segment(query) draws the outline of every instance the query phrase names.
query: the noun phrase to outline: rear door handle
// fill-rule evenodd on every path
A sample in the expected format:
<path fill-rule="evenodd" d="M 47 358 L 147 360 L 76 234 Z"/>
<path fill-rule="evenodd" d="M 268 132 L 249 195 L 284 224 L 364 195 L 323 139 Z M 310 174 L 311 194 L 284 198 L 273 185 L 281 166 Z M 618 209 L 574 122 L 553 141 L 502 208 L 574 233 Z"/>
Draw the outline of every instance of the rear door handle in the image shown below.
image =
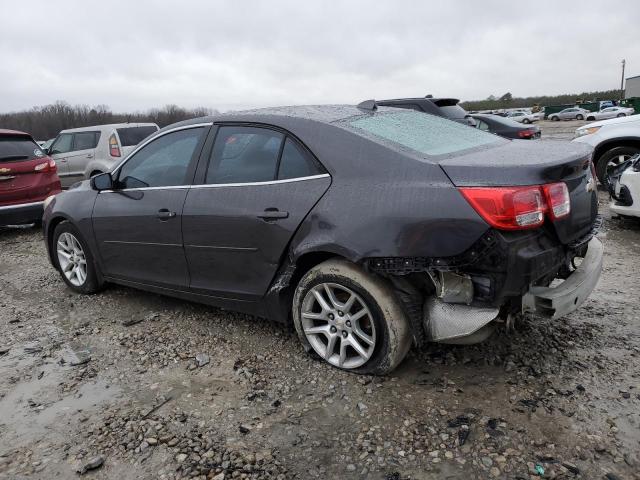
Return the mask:
<path fill-rule="evenodd" d="M 93 155 L 91 154 L 87 154 L 86 158 L 93 158 Z"/>
<path fill-rule="evenodd" d="M 280 211 L 276 208 L 266 208 L 265 211 L 256 216 L 266 221 L 272 220 L 285 219 L 289 217 L 289 212 L 284 211 Z"/>
<path fill-rule="evenodd" d="M 169 209 L 160 209 L 157 213 L 157 217 L 161 220 L 167 220 L 176 216 L 176 213 L 168 210 Z"/>

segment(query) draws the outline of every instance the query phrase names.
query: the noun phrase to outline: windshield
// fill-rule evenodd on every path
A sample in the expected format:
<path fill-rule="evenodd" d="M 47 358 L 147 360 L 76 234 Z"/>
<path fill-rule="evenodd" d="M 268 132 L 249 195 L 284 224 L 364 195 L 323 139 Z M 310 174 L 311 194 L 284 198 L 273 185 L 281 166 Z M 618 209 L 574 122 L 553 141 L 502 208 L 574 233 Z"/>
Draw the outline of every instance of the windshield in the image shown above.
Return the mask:
<path fill-rule="evenodd" d="M 24 160 L 28 160 L 44 156 L 44 154 L 39 146 L 29 138 L 24 136 L 0 136 L 0 162 L 4 162 Z"/>
<path fill-rule="evenodd" d="M 346 121 L 348 126 L 358 133 L 370 134 L 374 136 L 427 155 L 439 155 L 453 153 L 485 145 L 496 144 L 503 142 L 500 138 L 471 127 L 436 116 L 413 111 L 406 112 L 382 113 Z"/>

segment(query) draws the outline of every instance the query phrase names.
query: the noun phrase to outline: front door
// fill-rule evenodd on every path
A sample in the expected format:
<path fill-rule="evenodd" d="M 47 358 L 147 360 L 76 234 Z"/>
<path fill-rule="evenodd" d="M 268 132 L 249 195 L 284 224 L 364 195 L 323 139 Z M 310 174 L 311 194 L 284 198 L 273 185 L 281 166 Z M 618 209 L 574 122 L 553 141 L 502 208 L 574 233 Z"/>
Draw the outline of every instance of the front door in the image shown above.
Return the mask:
<path fill-rule="evenodd" d="M 115 187 L 112 191 L 102 191 L 97 197 L 93 212 L 93 226 L 105 275 L 117 279 L 170 288 L 187 288 L 189 278 L 182 240 L 182 209 L 193 175 L 193 167 L 200 150 L 206 127 L 199 126 L 172 131 L 156 138 L 133 155 L 114 173 Z"/>
<path fill-rule="evenodd" d="M 61 133 L 55 140 L 49 149 L 49 154 L 56 162 L 58 175 L 60 179 L 62 187 L 67 187 L 72 183 L 69 178 L 68 157 L 72 150 L 73 142 L 73 134 L 69 133 Z"/>
<path fill-rule="evenodd" d="M 192 290 L 209 295 L 253 301 L 257 300 L 265 294 L 277 270 L 291 238 L 304 218 L 329 187 L 331 179 L 322 166 L 304 147 L 284 133 L 270 129 L 244 126 L 223 126 L 218 129 L 206 175 L 201 185 L 194 185 L 189 191 L 183 212 L 183 230 L 185 250 L 189 266 Z"/>

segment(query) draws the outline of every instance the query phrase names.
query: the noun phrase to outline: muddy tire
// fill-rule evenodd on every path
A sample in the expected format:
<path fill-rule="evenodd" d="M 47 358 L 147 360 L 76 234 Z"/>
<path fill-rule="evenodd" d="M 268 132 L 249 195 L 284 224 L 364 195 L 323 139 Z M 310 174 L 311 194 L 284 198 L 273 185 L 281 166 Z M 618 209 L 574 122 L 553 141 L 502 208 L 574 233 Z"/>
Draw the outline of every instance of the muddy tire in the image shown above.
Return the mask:
<path fill-rule="evenodd" d="M 363 271 L 357 266 L 345 260 L 332 259 L 315 266 L 302 277 L 295 291 L 292 308 L 293 321 L 300 340 L 307 352 L 317 356 L 335 367 L 361 374 L 388 374 L 403 360 L 411 346 L 412 340 L 409 324 L 392 287 L 386 280 Z"/>
<path fill-rule="evenodd" d="M 55 264 L 64 282 L 75 292 L 85 294 L 94 294 L 103 287 L 98 277 L 93 255 L 86 242 L 77 227 L 68 221 L 64 221 L 56 226 L 52 239 L 52 252 Z"/>
<path fill-rule="evenodd" d="M 607 189 L 609 182 L 607 173 L 609 169 L 623 162 L 632 156 L 640 152 L 640 148 L 633 146 L 622 146 L 618 147 L 615 147 L 601 155 L 596 164 L 596 174 L 600 182 L 605 189 Z"/>

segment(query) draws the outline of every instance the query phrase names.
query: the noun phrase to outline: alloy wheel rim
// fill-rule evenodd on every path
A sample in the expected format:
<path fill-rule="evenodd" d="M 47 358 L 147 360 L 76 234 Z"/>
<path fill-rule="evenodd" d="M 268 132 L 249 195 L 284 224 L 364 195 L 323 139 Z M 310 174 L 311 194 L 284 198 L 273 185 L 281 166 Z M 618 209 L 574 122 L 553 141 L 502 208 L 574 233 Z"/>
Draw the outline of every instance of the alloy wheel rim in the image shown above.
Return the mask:
<path fill-rule="evenodd" d="M 311 288 L 306 294 L 302 304 L 301 313 L 302 329 L 308 341 L 317 354 L 334 366 L 345 369 L 353 369 L 364 365 L 373 355 L 376 344 L 376 330 L 371 311 L 361 296 L 350 289 L 336 283 L 321 283 Z"/>
<path fill-rule="evenodd" d="M 74 235 L 65 231 L 58 238 L 56 250 L 61 271 L 70 283 L 75 286 L 81 286 L 85 283 L 87 276 L 87 272 L 86 257 L 83 249 L 80 243 Z"/>
<path fill-rule="evenodd" d="M 610 176 L 609 174 L 612 169 L 620 165 L 633 156 L 634 155 L 625 154 L 619 155 L 611 159 L 607 164 L 605 171 L 605 181 L 602 183 L 608 184 Z"/>

